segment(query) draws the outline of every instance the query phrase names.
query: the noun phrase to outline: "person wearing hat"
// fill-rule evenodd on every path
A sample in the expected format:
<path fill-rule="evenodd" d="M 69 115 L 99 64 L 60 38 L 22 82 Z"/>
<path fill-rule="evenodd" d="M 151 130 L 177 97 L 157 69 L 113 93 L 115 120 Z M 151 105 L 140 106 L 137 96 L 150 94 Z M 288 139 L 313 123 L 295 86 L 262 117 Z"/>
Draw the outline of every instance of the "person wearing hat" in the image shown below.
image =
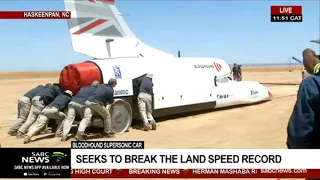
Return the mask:
<path fill-rule="evenodd" d="M 114 88 L 117 84 L 117 80 L 113 78 L 111 78 L 108 82 L 108 84 L 103 84 L 99 85 L 95 91 L 90 95 L 85 103 L 86 107 L 84 112 L 84 116 L 79 125 L 77 135 L 76 133 L 75 139 L 79 141 L 83 140 L 83 136 L 85 132 L 86 128 L 90 126 L 92 117 L 94 113 L 95 112 L 99 114 L 102 118 L 104 122 L 104 134 L 110 137 L 114 135 L 114 134 L 111 129 L 111 117 L 109 111 L 106 106 L 108 105 L 106 104 L 113 104 L 114 102 Z"/>
<path fill-rule="evenodd" d="M 317 57 L 314 51 L 310 49 L 305 49 L 302 54 L 303 56 L 303 63 L 308 73 L 312 74 L 311 76 L 303 80 L 299 88 L 296 102 L 288 123 L 287 130 L 287 147 L 290 149 L 320 149 L 320 109 L 319 111 L 320 103 L 320 61 Z"/>
<path fill-rule="evenodd" d="M 32 124 L 34 123 L 41 112 L 45 107 L 46 106 L 52 102 L 61 92 L 61 91 L 60 87 L 58 83 L 54 83 L 53 85 L 38 93 L 33 97 L 32 102 L 32 106 L 33 106 L 30 117 L 18 130 L 17 134 L 17 138 L 22 138 L 27 132 Z"/>
<path fill-rule="evenodd" d="M 312 49 L 308 48 L 302 52 L 303 58 L 303 64 L 306 70 L 309 74 L 316 74 L 320 73 L 320 66 L 319 62 L 320 58 L 320 55 L 317 55 Z M 320 44 L 320 40 L 314 40 L 310 42 L 314 42 Z"/>
<path fill-rule="evenodd" d="M 68 109 L 67 116 L 60 125 L 57 131 L 60 132 L 62 132 L 61 137 L 61 141 L 65 141 L 67 140 L 67 136 L 71 129 L 71 128 L 76 116 L 76 114 L 80 114 L 82 120 L 84 116 L 85 104 L 85 103 L 89 96 L 93 94 L 93 93 L 96 89 L 99 83 L 99 81 L 93 81 L 91 85 L 81 88 L 79 92 L 78 92 L 76 96 L 74 96 L 68 106 Z"/>
<path fill-rule="evenodd" d="M 143 130 L 147 131 L 150 130 L 156 130 L 156 123 L 152 115 L 152 105 L 153 87 L 153 83 L 152 81 L 153 75 L 148 73 L 145 76 L 140 79 L 139 85 L 140 83 L 138 98 L 138 107 L 140 115 L 143 121 Z"/>
<path fill-rule="evenodd" d="M 23 142 L 25 143 L 29 143 L 31 139 L 34 135 L 38 133 L 45 128 L 51 118 L 57 121 L 57 125 L 58 123 L 59 125 L 66 116 L 64 112 L 68 106 L 68 105 L 72 98 L 73 94 L 70 90 L 66 90 L 55 98 L 51 103 L 42 110 L 35 123 L 30 129 L 26 135 Z M 55 135 L 59 135 L 62 133 L 57 131 Z"/>
<path fill-rule="evenodd" d="M 21 97 L 18 101 L 18 118 L 15 120 L 14 121 L 8 133 L 9 135 L 14 136 L 16 135 L 18 130 L 26 121 L 29 115 L 32 104 L 31 103 L 32 98 L 37 94 L 42 91 L 51 86 L 52 84 L 49 83 L 44 86 L 43 85 L 39 85 L 29 91 Z"/>

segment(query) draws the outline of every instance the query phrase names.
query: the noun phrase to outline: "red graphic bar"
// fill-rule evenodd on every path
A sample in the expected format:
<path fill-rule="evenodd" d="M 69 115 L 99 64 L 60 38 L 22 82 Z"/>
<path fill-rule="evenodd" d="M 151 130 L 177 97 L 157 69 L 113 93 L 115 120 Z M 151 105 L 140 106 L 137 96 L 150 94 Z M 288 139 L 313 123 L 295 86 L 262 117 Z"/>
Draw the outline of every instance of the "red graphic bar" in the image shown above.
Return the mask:
<path fill-rule="evenodd" d="M 302 15 L 302 6 L 271 6 L 271 14 L 274 15 Z"/>
<path fill-rule="evenodd" d="M 106 22 L 108 20 L 99 19 L 97 20 L 81 29 L 73 33 L 73 34 L 78 35 L 79 35 L 88 31 Z"/>
<path fill-rule="evenodd" d="M 320 178 L 320 169 L 72 169 L 72 178 Z"/>
<path fill-rule="evenodd" d="M 0 11 L 0 19 L 71 19 L 71 12 L 69 11 Z"/>

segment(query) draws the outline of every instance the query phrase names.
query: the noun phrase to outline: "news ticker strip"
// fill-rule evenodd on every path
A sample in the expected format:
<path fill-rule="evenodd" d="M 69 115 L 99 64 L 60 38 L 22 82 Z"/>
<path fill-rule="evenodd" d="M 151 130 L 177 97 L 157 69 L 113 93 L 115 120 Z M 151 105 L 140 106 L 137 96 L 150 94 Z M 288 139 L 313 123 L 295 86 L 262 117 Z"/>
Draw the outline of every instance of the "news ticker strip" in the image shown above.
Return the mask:
<path fill-rule="evenodd" d="M 69 11 L 0 11 L 0 19 L 71 19 L 71 12 Z"/>
<path fill-rule="evenodd" d="M 302 22 L 303 18 L 302 17 L 302 6 L 271 6 L 271 12 L 270 21 L 273 22 Z"/>
<path fill-rule="evenodd" d="M 246 168 L 238 169 L 202 169 L 190 169 L 186 168 L 182 169 L 121 169 L 117 168 L 111 169 L 94 169 L 71 169 L 69 172 L 69 176 L 59 176 L 59 173 L 48 170 L 40 172 L 33 170 L 33 172 L 25 172 L 18 174 L 21 176 L 12 176 L 6 178 L 73 178 L 319 178 L 320 169 L 244 169 Z M 2 174 L 0 178 L 3 178 Z"/>
<path fill-rule="evenodd" d="M 311 150 L 259 149 L 176 149 L 142 149 L 141 141 L 88 141 L 90 148 L 84 146 L 80 148 L 86 142 L 77 142 L 74 146 L 77 144 L 80 149 L 60 148 L 0 148 L 0 153 L 5 154 L 1 159 L 0 163 L 2 166 L 0 178 L 20 178 L 24 177 L 35 178 L 68 178 L 72 177 L 109 178 L 156 178 L 160 177 L 175 178 L 217 178 L 221 177 L 226 178 L 276 178 L 319 178 L 320 174 L 319 162 L 320 160 L 319 154 L 320 150 Z M 138 149 L 129 149 L 129 144 L 139 144 Z"/>
<path fill-rule="evenodd" d="M 190 169 L 184 168 L 186 169 L 72 169 L 71 178 L 316 178 L 320 176 L 320 169 L 243 169 Z"/>

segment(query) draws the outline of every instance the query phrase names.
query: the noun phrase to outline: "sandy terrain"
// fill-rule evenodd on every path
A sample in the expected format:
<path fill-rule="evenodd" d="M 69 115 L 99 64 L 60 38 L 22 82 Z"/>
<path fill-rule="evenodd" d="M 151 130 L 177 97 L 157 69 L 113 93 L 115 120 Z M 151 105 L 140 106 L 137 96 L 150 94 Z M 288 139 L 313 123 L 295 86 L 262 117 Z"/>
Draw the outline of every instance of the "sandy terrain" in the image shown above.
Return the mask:
<path fill-rule="evenodd" d="M 144 140 L 147 148 L 233 148 L 239 148 L 243 149 L 254 148 L 262 148 L 266 149 L 271 148 L 286 148 L 286 126 L 294 104 L 298 87 L 297 85 L 267 85 L 268 88 L 275 98 L 271 101 L 261 104 L 230 109 L 216 111 L 168 120 L 159 123 L 157 131 L 149 132 L 145 132 L 138 130 L 133 130 L 126 134 L 120 135 L 112 140 Z M 7 136 L 7 132 L 12 120 L 16 118 L 16 113 L 17 99 L 29 89 L 40 83 L 53 82 L 57 81 L 59 76 L 59 72 L 52 72 L 48 73 L 0 73 L 0 90 L 1 96 L 0 113 L 2 117 L 0 121 L 0 139 L 2 147 L 70 147 L 70 142 L 63 143 L 54 138 L 41 140 L 30 143 L 26 145 L 22 144 L 22 140 Z M 257 67 L 255 68 L 244 68 L 244 80 L 255 80 L 264 83 L 276 82 L 291 83 L 299 83 L 301 80 L 301 67 L 294 68 L 294 71 L 288 73 L 288 68 L 273 68 Z"/>

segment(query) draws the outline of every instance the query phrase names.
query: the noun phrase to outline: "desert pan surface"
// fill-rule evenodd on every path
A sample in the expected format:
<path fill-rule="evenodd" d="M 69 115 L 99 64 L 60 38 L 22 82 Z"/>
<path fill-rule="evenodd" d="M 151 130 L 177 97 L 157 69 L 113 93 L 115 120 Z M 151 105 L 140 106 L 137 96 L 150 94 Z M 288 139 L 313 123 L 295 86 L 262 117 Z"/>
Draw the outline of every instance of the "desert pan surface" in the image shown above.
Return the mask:
<path fill-rule="evenodd" d="M 286 148 L 286 127 L 294 105 L 298 88 L 301 81 L 301 67 L 293 67 L 291 72 L 289 72 L 289 67 L 243 67 L 243 80 L 250 80 L 257 81 L 261 83 L 289 83 L 298 85 L 266 85 L 275 98 L 271 101 L 255 105 L 219 110 L 169 119 L 158 123 L 158 127 L 156 131 L 145 132 L 140 130 L 133 129 L 129 132 L 110 139 L 95 139 L 98 140 L 144 140 L 146 148 L 156 149 L 160 149 L 164 148 L 171 149 L 181 148 L 186 149 L 201 149 L 228 148 L 249 149 L 253 148 L 262 149 L 282 149 Z M 70 147 L 70 142 L 73 138 L 66 142 L 62 142 L 56 138 L 46 138 L 49 134 L 33 137 L 37 140 L 28 144 L 23 144 L 21 139 L 17 139 L 6 134 L 12 122 L 17 117 L 17 100 L 26 92 L 38 84 L 43 84 L 49 82 L 58 82 L 59 72 L 0 72 L 0 90 L 1 96 L 0 113 L 2 117 L 0 121 L 0 141 L 2 147 Z"/>

